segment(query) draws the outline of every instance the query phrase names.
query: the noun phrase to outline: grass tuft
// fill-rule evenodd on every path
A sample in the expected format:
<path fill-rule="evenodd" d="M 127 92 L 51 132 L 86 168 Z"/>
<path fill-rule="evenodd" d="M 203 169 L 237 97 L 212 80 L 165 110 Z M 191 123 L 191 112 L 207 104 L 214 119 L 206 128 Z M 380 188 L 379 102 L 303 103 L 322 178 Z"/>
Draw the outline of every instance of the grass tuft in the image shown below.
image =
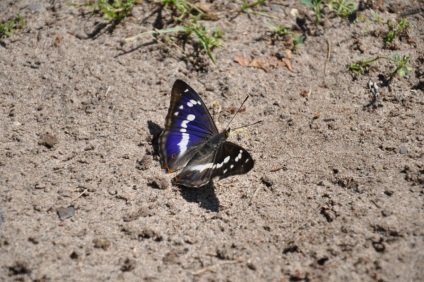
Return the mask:
<path fill-rule="evenodd" d="M 69 5 L 80 7 L 87 7 L 91 8 L 93 13 L 98 13 L 105 19 L 114 27 L 119 24 L 122 20 L 131 14 L 134 5 L 137 0 L 99 0 L 95 1 L 88 1 L 82 4 L 76 3 L 72 3 Z"/>
<path fill-rule="evenodd" d="M 385 47 L 389 46 L 394 40 L 395 38 L 400 36 L 403 32 L 404 33 L 409 26 L 409 24 L 406 18 L 405 18 L 395 25 L 391 24 L 390 20 L 386 22 L 387 26 L 389 27 L 389 31 L 386 36 L 385 39 Z"/>
<path fill-rule="evenodd" d="M 395 68 L 389 75 L 390 78 L 394 78 L 396 76 L 403 77 L 413 69 L 408 65 L 410 61 L 410 57 L 406 56 L 402 56 L 396 52 L 391 58 L 382 56 L 379 56 L 365 60 L 359 60 L 352 63 L 348 66 L 349 71 L 356 75 L 362 75 L 368 72 L 370 66 L 375 62 L 382 59 L 387 60 L 394 64 Z"/>
<path fill-rule="evenodd" d="M 24 28 L 26 24 L 26 19 L 25 19 L 18 15 L 14 19 L 7 22 L 2 23 L 1 18 L 0 21 L 0 38 L 3 37 L 10 37 L 13 33 L 15 30 Z"/>

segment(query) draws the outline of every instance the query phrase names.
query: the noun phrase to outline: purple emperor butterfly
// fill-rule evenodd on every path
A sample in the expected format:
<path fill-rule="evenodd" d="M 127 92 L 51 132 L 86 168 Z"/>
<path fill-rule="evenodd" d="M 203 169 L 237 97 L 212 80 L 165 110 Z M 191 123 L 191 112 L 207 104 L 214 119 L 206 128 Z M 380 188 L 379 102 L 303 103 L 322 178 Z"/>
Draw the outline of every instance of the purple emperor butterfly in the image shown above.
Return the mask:
<path fill-rule="evenodd" d="M 222 132 L 219 132 L 206 106 L 198 94 L 187 84 L 180 80 L 176 80 L 172 88 L 170 105 L 165 122 L 165 128 L 159 139 L 159 150 L 162 166 L 169 173 L 182 169 L 182 171 L 174 178 L 173 182 L 178 185 L 182 185 L 188 187 L 200 187 L 206 185 L 215 177 L 224 178 L 229 176 L 248 173 L 253 167 L 255 163 L 249 153 L 241 147 L 233 143 L 226 141 L 230 134 L 230 129 L 226 129 Z"/>

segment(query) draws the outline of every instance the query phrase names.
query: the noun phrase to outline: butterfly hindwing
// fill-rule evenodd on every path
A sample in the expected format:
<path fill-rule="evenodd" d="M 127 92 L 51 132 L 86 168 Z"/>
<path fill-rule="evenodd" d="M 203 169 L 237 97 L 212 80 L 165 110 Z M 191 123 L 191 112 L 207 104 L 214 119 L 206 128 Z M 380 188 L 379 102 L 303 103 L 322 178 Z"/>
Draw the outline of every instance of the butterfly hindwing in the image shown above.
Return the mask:
<path fill-rule="evenodd" d="M 200 97 L 191 87 L 181 80 L 176 80 L 173 86 L 171 94 L 171 104 L 166 118 L 165 129 L 161 135 L 159 141 L 162 165 L 170 171 L 181 169 L 193 156 L 195 148 L 203 143 L 215 134 L 219 133 L 208 110 Z"/>
<path fill-rule="evenodd" d="M 248 172 L 253 168 L 254 164 L 253 158 L 251 156 L 247 151 L 238 145 L 231 142 L 226 141 L 222 145 L 215 158 L 216 168 L 213 172 L 211 177 L 219 177 L 220 179 L 228 177 L 233 175 L 244 174 Z"/>
<path fill-rule="evenodd" d="M 247 173 L 249 171 L 253 168 L 254 162 L 249 153 L 241 147 L 235 144 L 222 139 L 220 144 L 217 149 L 212 152 L 203 152 L 199 151 L 185 167 L 181 173 L 174 180 L 175 183 L 191 187 L 198 187 L 208 184 L 213 177 L 225 178 L 229 176 Z"/>
<path fill-rule="evenodd" d="M 209 183 L 213 171 L 214 159 L 215 159 L 216 151 L 214 151 L 203 153 L 198 151 L 179 174 L 173 179 L 174 184 L 183 185 L 189 187 L 200 187 Z"/>

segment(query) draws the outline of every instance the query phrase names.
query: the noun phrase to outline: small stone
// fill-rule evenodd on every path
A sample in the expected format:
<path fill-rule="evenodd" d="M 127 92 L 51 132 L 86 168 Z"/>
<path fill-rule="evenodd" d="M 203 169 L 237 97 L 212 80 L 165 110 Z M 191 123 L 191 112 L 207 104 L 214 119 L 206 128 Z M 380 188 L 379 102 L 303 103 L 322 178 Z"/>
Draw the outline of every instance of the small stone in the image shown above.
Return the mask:
<path fill-rule="evenodd" d="M 270 187 L 274 185 L 274 181 L 269 177 L 267 176 L 263 176 L 262 178 L 261 176 L 261 181 L 268 187 Z"/>
<path fill-rule="evenodd" d="M 252 270 L 256 270 L 257 269 L 256 265 L 251 262 L 247 262 L 247 267 Z"/>
<path fill-rule="evenodd" d="M 399 149 L 399 153 L 402 154 L 407 154 L 408 153 L 408 149 L 404 146 L 400 146 Z"/>
<path fill-rule="evenodd" d="M 155 234 L 153 230 L 147 228 L 145 229 L 141 232 L 140 237 L 148 239 L 152 238 Z"/>
<path fill-rule="evenodd" d="M 68 206 L 70 207 L 61 207 L 56 210 L 56 211 L 58 215 L 61 220 L 65 220 L 65 219 L 73 217 L 75 213 L 75 210 L 73 206 Z"/>
<path fill-rule="evenodd" d="M 167 178 L 161 177 L 157 177 L 159 178 L 152 179 L 149 181 L 149 185 L 154 188 L 161 189 L 166 189 L 170 187 L 170 184 Z"/>
<path fill-rule="evenodd" d="M 381 253 L 385 252 L 385 248 L 386 249 L 384 242 L 383 244 L 383 239 L 378 240 L 380 241 L 373 241 L 372 244 L 375 250 L 376 251 Z"/>
<path fill-rule="evenodd" d="M 101 249 L 106 250 L 110 247 L 111 243 L 109 240 L 100 238 L 97 238 L 93 240 L 94 246 L 96 248 L 103 248 Z"/>
<path fill-rule="evenodd" d="M 275 54 L 278 59 L 280 60 L 284 58 L 284 54 L 283 51 L 279 50 L 281 51 L 279 51 Z"/>
<path fill-rule="evenodd" d="M 294 17 L 296 17 L 300 14 L 299 13 L 298 9 L 291 9 L 290 11 L 290 15 Z"/>
<path fill-rule="evenodd" d="M 53 148 L 58 142 L 58 138 L 54 135 L 50 133 L 46 133 L 42 135 L 39 142 L 39 145 L 42 145 L 48 148 L 49 149 Z"/>
<path fill-rule="evenodd" d="M 306 273 L 298 271 L 293 272 L 295 273 L 290 274 L 290 281 L 299 281 L 306 280 L 307 278 L 307 277 Z"/>
<path fill-rule="evenodd" d="M 384 210 L 381 212 L 384 217 L 387 217 L 393 214 L 394 213 L 390 210 Z"/>
<path fill-rule="evenodd" d="M 197 243 L 198 241 L 197 239 L 190 237 L 185 237 L 184 240 L 185 243 L 192 245 Z"/>
<path fill-rule="evenodd" d="M 393 192 L 395 191 L 388 189 L 384 191 L 384 194 L 390 197 L 391 196 L 395 193 Z"/>

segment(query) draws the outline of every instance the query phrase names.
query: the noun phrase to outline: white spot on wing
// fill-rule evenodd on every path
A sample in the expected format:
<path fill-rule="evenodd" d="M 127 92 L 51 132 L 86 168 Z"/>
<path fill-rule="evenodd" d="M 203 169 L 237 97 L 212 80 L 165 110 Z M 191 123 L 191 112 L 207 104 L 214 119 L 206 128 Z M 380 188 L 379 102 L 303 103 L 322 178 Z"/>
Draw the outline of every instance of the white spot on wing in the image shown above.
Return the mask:
<path fill-rule="evenodd" d="M 180 105 L 179 108 L 180 109 L 182 110 L 184 107 L 183 105 Z"/>
<path fill-rule="evenodd" d="M 230 166 L 230 169 L 234 168 L 234 165 L 232 163 Z"/>
<path fill-rule="evenodd" d="M 174 113 L 174 116 L 178 116 L 179 112 L 178 111 Z"/>
<path fill-rule="evenodd" d="M 235 162 L 237 162 L 241 159 L 242 155 L 242 151 L 243 152 L 241 149 L 238 155 L 235 159 Z"/>
<path fill-rule="evenodd" d="M 249 159 L 248 157 L 245 162 L 246 164 L 249 160 Z"/>
<path fill-rule="evenodd" d="M 184 120 L 181 124 L 181 127 L 186 128 L 187 128 L 187 124 L 190 122 L 188 120 Z"/>
<path fill-rule="evenodd" d="M 227 169 L 226 169 L 223 171 L 224 175 L 227 171 Z"/>
<path fill-rule="evenodd" d="M 180 142 L 179 141 L 178 145 L 180 149 L 180 154 L 179 154 L 180 156 L 185 153 L 185 152 L 187 149 L 187 147 L 189 139 L 189 134 L 185 133 L 182 133 L 182 138 Z"/>
<path fill-rule="evenodd" d="M 189 107 L 193 107 L 193 104 L 191 102 L 187 102 L 187 106 Z"/>
<path fill-rule="evenodd" d="M 182 138 L 178 145 L 180 149 L 180 153 L 179 156 L 183 155 L 186 152 L 188 143 L 189 141 L 189 135 L 190 134 L 186 133 L 187 124 L 195 119 L 195 116 L 191 114 L 190 113 L 187 117 L 187 119 L 182 122 L 180 131 L 182 134 Z"/>
<path fill-rule="evenodd" d="M 191 114 L 190 114 L 186 117 L 188 118 L 181 123 L 181 127 L 186 128 L 187 128 L 187 124 L 191 121 L 193 121 L 195 118 L 195 116 Z"/>
<path fill-rule="evenodd" d="M 185 89 L 187 90 L 184 90 L 184 92 L 189 92 L 189 89 Z"/>
<path fill-rule="evenodd" d="M 223 163 L 228 163 L 230 159 L 230 156 L 228 156 L 224 159 Z"/>
<path fill-rule="evenodd" d="M 205 164 L 197 165 L 191 168 L 192 170 L 196 170 L 200 172 L 202 172 L 204 170 L 208 169 L 213 168 L 214 164 L 212 163 L 209 163 Z"/>

